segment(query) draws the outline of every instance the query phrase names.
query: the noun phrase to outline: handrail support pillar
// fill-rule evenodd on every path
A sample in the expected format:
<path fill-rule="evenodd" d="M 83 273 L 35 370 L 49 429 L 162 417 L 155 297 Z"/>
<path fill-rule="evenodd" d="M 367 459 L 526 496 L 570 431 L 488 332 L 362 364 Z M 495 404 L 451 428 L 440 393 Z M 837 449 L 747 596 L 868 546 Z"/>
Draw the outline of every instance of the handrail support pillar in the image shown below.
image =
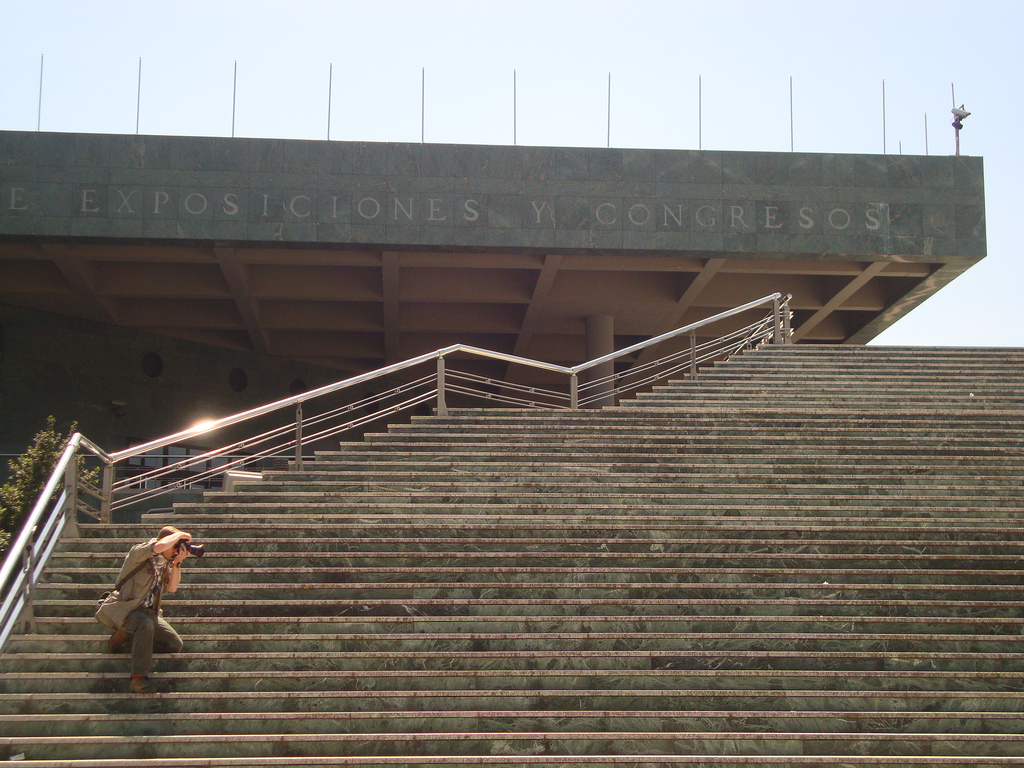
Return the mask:
<path fill-rule="evenodd" d="M 23 551 L 24 595 L 24 605 L 17 622 L 22 625 L 25 633 L 36 632 L 36 622 L 34 614 L 33 605 L 35 586 L 32 576 L 35 566 L 35 530 L 29 539 L 28 544 Z"/>
<path fill-rule="evenodd" d="M 437 365 L 437 416 L 446 418 L 449 414 L 446 403 L 445 390 L 445 359 L 443 355 L 439 355 Z"/>
<path fill-rule="evenodd" d="M 62 536 L 73 538 L 78 538 L 77 517 L 79 483 L 78 478 L 78 458 L 76 454 L 66 466 L 64 472 L 64 485 L 66 497 L 63 513 L 66 516 Z"/>
<path fill-rule="evenodd" d="M 692 379 L 696 379 L 698 374 L 697 369 L 697 351 L 696 334 L 694 330 L 690 335 L 690 371 Z"/>
<path fill-rule="evenodd" d="M 100 522 L 108 524 L 111 522 L 112 491 L 114 476 L 114 465 L 106 462 L 101 469 L 101 490 L 100 507 L 99 511 L 100 515 Z"/>
<path fill-rule="evenodd" d="M 295 452 L 295 461 L 297 471 L 303 471 L 303 461 L 302 450 L 303 446 L 302 433 L 303 424 L 302 403 L 300 400 L 296 405 L 296 429 Z"/>

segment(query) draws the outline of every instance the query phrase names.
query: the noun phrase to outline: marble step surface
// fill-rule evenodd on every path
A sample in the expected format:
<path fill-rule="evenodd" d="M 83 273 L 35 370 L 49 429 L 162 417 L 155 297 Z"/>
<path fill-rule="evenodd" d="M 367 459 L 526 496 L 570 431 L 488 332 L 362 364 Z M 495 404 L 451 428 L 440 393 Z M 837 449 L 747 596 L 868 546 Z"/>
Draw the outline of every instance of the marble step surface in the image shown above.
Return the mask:
<path fill-rule="evenodd" d="M 0 758 L 24 752 L 30 765 L 348 765 L 666 766 L 671 765 L 994 765 L 1024 762 L 1024 448 L 1024 351 L 892 350 L 779 347 L 746 354 L 602 412 L 560 413 L 455 409 L 446 418 L 420 417 L 319 454 L 303 468 L 266 472 L 264 480 L 119 525 L 81 524 L 79 538 L 63 541 L 36 591 L 36 623 L 0 654 Z M 170 517 L 207 546 L 207 557 L 186 564 L 184 588 L 166 600 L 165 611 L 185 639 L 184 653 L 157 659 L 161 692 L 149 698 L 124 695 L 126 655 L 103 652 L 108 632 L 91 618 L 95 597 L 113 582 L 128 544 L 149 538 Z"/>

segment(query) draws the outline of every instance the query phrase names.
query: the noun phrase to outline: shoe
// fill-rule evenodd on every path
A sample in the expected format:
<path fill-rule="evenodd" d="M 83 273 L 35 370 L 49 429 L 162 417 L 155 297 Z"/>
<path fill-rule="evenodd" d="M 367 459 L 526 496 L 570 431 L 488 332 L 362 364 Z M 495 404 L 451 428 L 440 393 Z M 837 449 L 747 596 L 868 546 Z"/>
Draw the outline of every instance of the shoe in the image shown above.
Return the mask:
<path fill-rule="evenodd" d="M 146 676 L 138 675 L 140 676 L 133 676 L 130 681 L 129 690 L 130 693 L 145 694 L 152 694 L 158 692 L 150 683 Z"/>
<path fill-rule="evenodd" d="M 114 631 L 108 641 L 108 645 L 111 652 L 118 652 L 130 636 L 130 633 L 123 629 L 118 628 Z"/>

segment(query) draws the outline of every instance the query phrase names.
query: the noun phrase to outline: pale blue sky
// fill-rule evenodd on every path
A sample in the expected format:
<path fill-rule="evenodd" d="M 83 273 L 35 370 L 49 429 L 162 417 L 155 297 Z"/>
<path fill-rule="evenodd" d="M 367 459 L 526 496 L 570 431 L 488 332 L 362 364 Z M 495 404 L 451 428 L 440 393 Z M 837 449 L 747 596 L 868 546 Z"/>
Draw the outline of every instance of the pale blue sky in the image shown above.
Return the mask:
<path fill-rule="evenodd" d="M 877 339 L 882 344 L 1024 345 L 1020 297 L 1024 290 L 1018 218 L 1024 199 L 1024 45 L 1024 3 L 1020 0 L 857 0 L 723 0 L 541 1 L 433 0 L 180 0 L 174 3 L 61 0 L 0 0 L 0 129 L 84 132 L 135 133 L 159 134 L 231 136 L 234 66 L 238 68 L 235 134 L 249 137 L 327 138 L 329 73 L 333 64 L 330 138 L 339 140 L 420 141 L 421 125 L 427 142 L 537 145 L 606 146 L 609 134 L 609 72 L 611 76 L 610 138 L 612 146 L 787 151 L 791 148 L 790 77 L 793 83 L 793 141 L 797 151 L 925 154 L 936 154 L 953 154 L 950 83 L 971 114 L 961 135 L 961 152 L 985 157 L 989 256 Z M 421 112 L 421 76 L 426 70 L 425 107 Z M 40 55 L 44 60 L 40 111 Z"/>

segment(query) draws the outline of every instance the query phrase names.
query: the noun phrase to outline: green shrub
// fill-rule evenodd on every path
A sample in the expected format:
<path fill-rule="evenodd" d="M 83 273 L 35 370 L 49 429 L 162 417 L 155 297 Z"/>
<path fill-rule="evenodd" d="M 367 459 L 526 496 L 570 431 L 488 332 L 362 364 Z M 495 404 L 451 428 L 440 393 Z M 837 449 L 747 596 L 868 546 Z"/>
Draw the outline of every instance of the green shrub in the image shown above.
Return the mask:
<path fill-rule="evenodd" d="M 6 552 L 11 540 L 16 536 L 43 489 L 67 442 L 77 429 L 77 423 L 72 423 L 66 436 L 56 431 L 56 419 L 49 415 L 45 428 L 35 435 L 32 443 L 21 456 L 9 462 L 10 480 L 0 488 L 0 553 Z"/>

